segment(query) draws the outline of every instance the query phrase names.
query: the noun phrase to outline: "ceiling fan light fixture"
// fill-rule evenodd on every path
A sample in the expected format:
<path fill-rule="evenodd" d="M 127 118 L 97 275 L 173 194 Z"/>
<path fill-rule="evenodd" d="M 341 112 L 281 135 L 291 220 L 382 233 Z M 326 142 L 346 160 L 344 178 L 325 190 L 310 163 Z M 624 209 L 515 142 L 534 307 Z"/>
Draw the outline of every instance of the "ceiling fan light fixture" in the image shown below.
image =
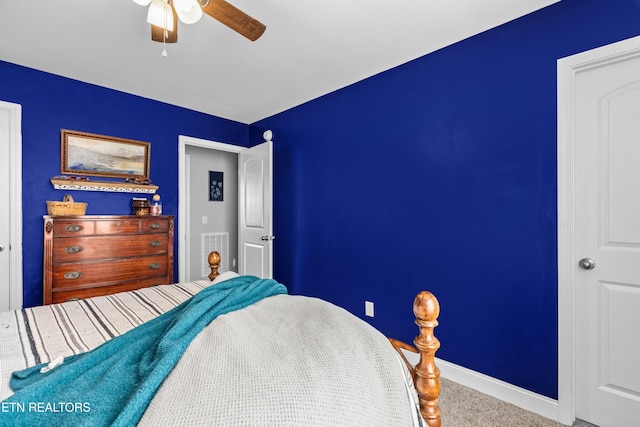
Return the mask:
<path fill-rule="evenodd" d="M 132 0 L 137 4 L 142 6 L 146 6 L 150 4 L 151 2 L 151 0 Z"/>
<path fill-rule="evenodd" d="M 203 13 L 201 8 L 197 0 L 174 0 L 173 3 L 180 21 L 186 24 L 192 24 L 198 22 L 201 18 Z"/>
<path fill-rule="evenodd" d="M 169 31 L 174 31 L 174 23 L 172 10 L 171 6 L 164 0 L 152 0 L 149 8 L 147 18 L 147 22 L 151 24 L 165 29 Z"/>

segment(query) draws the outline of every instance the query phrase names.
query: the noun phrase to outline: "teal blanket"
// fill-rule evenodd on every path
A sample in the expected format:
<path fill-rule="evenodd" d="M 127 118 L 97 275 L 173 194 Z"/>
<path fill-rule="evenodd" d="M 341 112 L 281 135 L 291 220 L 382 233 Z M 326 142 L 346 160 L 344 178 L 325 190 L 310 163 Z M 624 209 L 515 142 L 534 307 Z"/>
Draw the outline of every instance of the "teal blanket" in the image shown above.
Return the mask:
<path fill-rule="evenodd" d="M 103 426 L 131 426 L 138 422 L 164 379 L 171 371 L 195 336 L 217 316 L 245 307 L 269 296 L 287 293 L 286 287 L 271 279 L 261 279 L 251 276 L 240 276 L 209 287 L 170 311 L 141 325 L 87 353 L 67 357 L 62 365 L 46 373 L 39 372 L 45 364 L 15 372 L 11 380 L 11 387 L 16 393 L 0 404 L 0 426 L 53 426 L 80 425 Z"/>

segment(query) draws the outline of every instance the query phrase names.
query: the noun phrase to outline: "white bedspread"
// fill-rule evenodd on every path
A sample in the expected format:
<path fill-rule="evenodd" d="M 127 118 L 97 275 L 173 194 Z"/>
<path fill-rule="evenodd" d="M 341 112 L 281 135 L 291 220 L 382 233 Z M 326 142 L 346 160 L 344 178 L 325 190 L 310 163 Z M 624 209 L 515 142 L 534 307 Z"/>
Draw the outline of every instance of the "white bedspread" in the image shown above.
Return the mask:
<path fill-rule="evenodd" d="M 318 299 L 297 296 L 281 295 L 268 298 L 242 310 L 219 317 L 196 338 L 156 395 L 141 422 L 141 426 L 184 425 L 245 426 L 250 425 L 290 426 L 413 426 L 412 413 L 415 408 L 409 400 L 397 356 L 386 338 L 371 326 L 342 309 Z"/>

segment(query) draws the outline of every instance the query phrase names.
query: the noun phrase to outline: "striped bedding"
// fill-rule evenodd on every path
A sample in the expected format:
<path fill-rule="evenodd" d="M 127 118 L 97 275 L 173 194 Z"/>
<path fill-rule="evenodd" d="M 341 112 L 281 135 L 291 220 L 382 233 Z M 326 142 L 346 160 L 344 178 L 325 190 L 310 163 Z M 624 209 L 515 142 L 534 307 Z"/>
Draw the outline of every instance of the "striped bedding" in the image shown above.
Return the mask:
<path fill-rule="evenodd" d="M 2 381 L 0 385 L 0 401 L 12 394 L 8 383 L 12 372 L 31 366 L 51 361 L 60 356 L 64 357 L 85 352 L 171 309 L 213 283 L 205 280 L 169 285 L 162 285 L 118 294 L 0 313 L 0 377 Z"/>

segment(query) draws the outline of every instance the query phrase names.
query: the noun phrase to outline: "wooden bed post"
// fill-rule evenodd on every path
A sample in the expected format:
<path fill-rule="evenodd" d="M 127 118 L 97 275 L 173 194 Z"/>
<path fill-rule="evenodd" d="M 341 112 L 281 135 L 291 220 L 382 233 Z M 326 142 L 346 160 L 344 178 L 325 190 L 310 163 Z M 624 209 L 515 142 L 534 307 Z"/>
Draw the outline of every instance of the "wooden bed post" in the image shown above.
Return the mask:
<path fill-rule="evenodd" d="M 440 391 L 440 372 L 435 363 L 435 354 L 440 346 L 440 342 L 434 335 L 433 329 L 438 325 L 439 304 L 435 296 L 429 292 L 423 291 L 418 294 L 414 301 L 414 313 L 416 317 L 416 323 L 419 327 L 419 333 L 413 341 L 420 354 L 419 362 L 415 367 L 415 386 L 418 393 L 421 413 L 429 427 L 441 427 L 441 412 L 438 405 L 438 398 Z"/>
<path fill-rule="evenodd" d="M 211 272 L 208 276 L 208 277 L 212 282 L 219 274 L 218 270 L 221 258 L 220 254 L 216 251 L 212 251 L 208 256 L 208 261 Z"/>

